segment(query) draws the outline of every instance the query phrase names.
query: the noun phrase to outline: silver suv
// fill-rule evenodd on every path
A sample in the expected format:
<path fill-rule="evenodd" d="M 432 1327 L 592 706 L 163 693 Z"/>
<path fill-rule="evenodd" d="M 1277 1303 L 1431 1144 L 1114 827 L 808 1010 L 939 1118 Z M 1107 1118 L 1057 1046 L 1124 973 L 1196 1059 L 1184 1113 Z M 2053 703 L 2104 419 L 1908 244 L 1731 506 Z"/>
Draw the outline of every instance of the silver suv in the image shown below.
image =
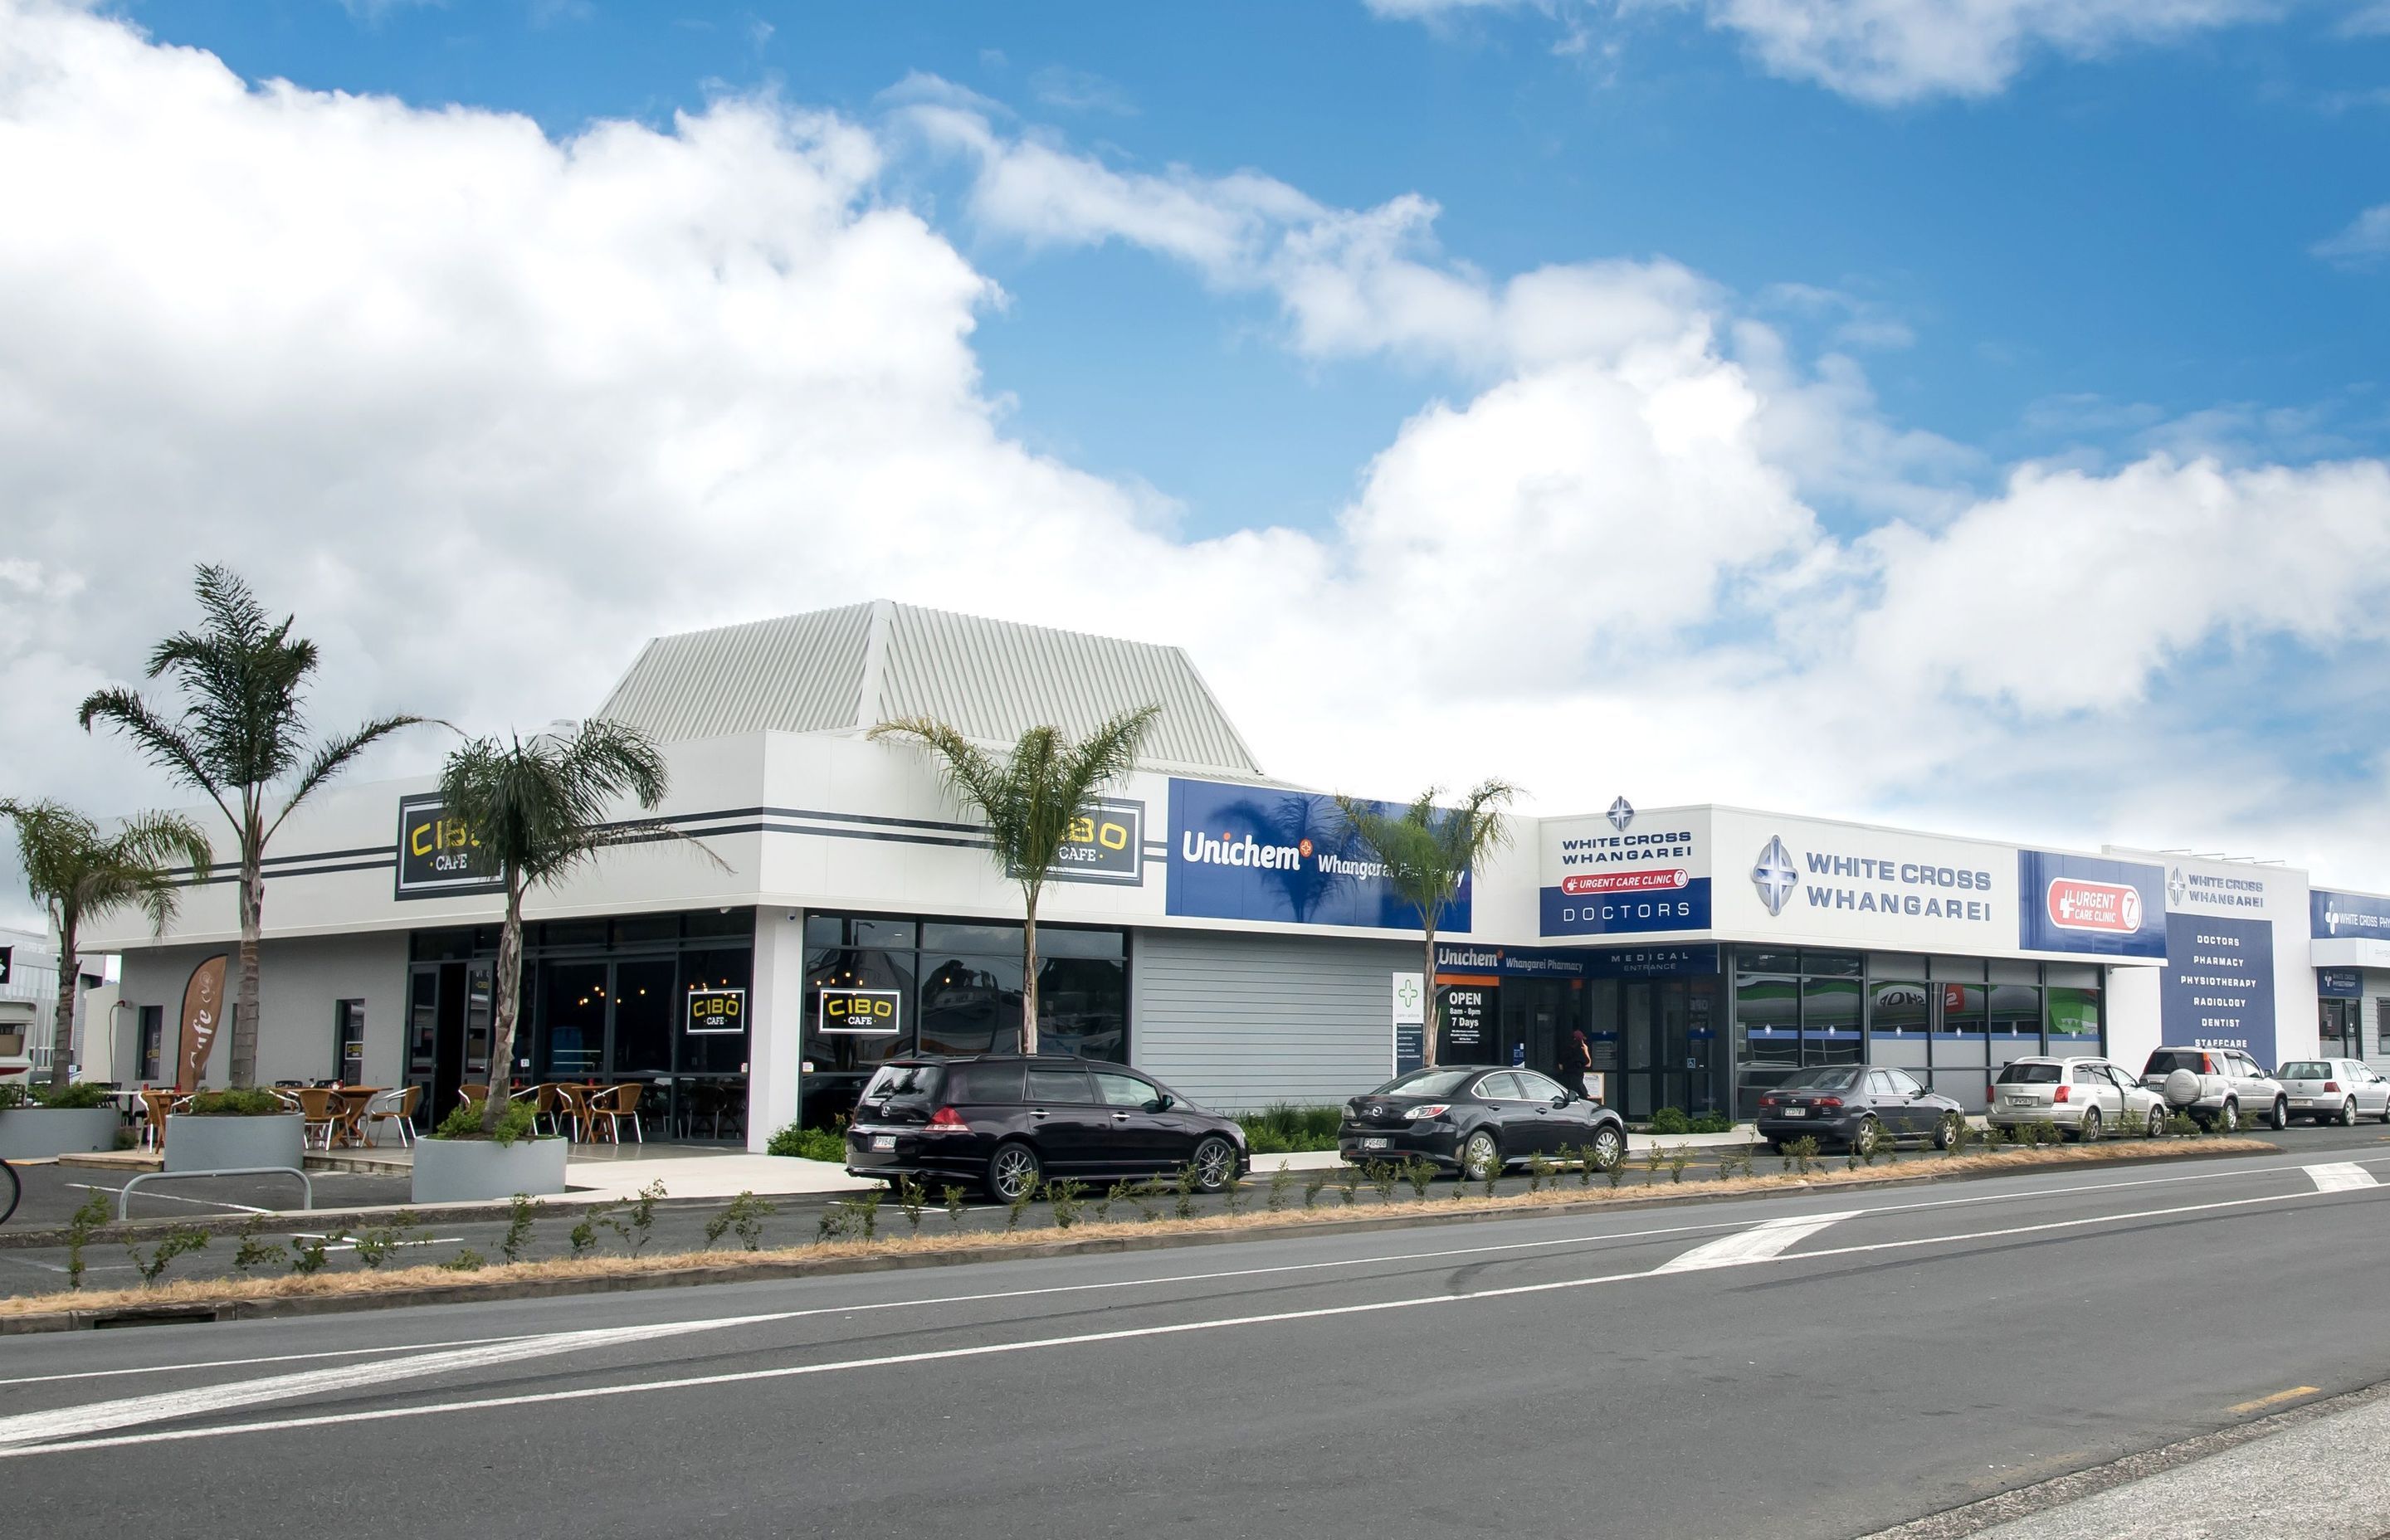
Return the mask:
<path fill-rule="evenodd" d="M 2247 1053 L 2233 1048 L 2161 1047 L 2152 1052 L 2141 1076 L 2141 1084 L 2163 1095 L 2171 1110 L 2188 1115 L 2210 1129 L 2228 1134 L 2237 1131 L 2245 1121 L 2262 1120 L 2274 1129 L 2285 1128 L 2290 1117 L 2286 1088 Z"/>

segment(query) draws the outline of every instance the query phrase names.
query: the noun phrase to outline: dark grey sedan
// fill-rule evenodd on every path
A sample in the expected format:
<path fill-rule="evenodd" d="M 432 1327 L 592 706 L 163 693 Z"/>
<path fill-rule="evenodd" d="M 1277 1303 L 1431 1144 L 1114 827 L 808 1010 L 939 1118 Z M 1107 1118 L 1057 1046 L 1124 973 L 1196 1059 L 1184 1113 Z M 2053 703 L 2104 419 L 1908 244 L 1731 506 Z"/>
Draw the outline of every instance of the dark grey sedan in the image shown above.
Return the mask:
<path fill-rule="evenodd" d="M 1626 1151 L 1625 1123 L 1616 1111 L 1577 1096 L 1547 1077 L 1529 1070 L 1463 1066 L 1418 1070 L 1348 1102 L 1339 1136 L 1339 1149 L 1346 1162 L 1400 1162 L 1416 1157 L 1474 1179 L 1539 1156 L 1561 1157 L 1590 1149 L 1598 1165 L 1615 1165 Z"/>
<path fill-rule="evenodd" d="M 1948 1149 L 1955 1141 L 1965 1114 L 1957 1100 L 1927 1090 L 1901 1068 L 1832 1064 L 1804 1069 L 1759 1098 L 1755 1131 L 1772 1149 L 1806 1135 L 1860 1149 L 1871 1149 L 1883 1140 L 1930 1140 L 1936 1148 Z"/>

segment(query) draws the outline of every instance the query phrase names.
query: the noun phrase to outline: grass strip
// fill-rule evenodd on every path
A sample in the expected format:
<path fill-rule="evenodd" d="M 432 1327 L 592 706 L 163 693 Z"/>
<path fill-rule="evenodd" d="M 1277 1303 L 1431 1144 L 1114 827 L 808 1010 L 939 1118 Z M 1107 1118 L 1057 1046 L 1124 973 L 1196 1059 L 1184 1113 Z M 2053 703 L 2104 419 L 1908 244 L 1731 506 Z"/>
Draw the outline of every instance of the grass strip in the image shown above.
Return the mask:
<path fill-rule="evenodd" d="M 2086 1147 L 2055 1147 L 1913 1161 L 1895 1167 L 1759 1174 L 1676 1186 L 1570 1187 L 1482 1197 L 1471 1188 L 1461 1201 L 1392 1201 L 1381 1207 L 1260 1210 L 1194 1217 L 1079 1223 L 1067 1231 L 1056 1229 L 893 1236 L 868 1240 L 828 1240 L 779 1248 L 587 1256 L 487 1265 L 466 1273 L 437 1265 L 262 1277 L 181 1280 L 148 1287 L 58 1292 L 0 1299 L 0 1319 L 283 1299 L 361 1298 L 436 1290 L 451 1296 L 460 1290 L 685 1273 L 692 1284 L 707 1281 L 706 1275 L 776 1266 L 801 1274 L 806 1264 L 832 1260 L 980 1253 L 991 1259 L 1039 1248 L 1100 1247 L 1110 1238 L 1299 1230 L 1351 1221 L 1497 1214 L 1506 1210 L 1599 1209 L 1653 1199 L 1683 1200 L 2086 1166 L 2166 1158 L 2139 1142 Z M 2165 1142 L 2158 1150 L 2189 1156 L 2281 1154 L 2279 1147 L 2247 1138 L 2200 1138 Z"/>

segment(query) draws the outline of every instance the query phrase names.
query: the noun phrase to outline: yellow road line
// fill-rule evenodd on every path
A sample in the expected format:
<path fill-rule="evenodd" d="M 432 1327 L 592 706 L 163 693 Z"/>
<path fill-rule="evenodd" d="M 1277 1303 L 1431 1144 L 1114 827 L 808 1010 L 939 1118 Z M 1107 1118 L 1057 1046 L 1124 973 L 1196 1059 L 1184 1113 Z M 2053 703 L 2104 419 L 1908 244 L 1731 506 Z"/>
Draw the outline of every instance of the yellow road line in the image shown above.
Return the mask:
<path fill-rule="evenodd" d="M 2319 1387 L 2300 1386 L 2288 1389 L 2262 1397 L 2231 1405 L 2227 1410 L 2234 1414 L 2245 1414 L 2278 1405 L 2287 1402 L 2319 1393 Z"/>

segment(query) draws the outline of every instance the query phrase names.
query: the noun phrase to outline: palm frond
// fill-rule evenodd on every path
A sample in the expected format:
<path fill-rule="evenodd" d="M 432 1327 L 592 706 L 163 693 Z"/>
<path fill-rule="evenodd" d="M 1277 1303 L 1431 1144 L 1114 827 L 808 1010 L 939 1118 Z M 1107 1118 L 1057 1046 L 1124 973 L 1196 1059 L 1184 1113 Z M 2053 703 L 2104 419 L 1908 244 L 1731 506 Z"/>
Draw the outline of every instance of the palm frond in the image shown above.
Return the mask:
<path fill-rule="evenodd" d="M 1055 726 L 1034 726 L 1023 732 L 1001 762 L 947 724 L 924 716 L 883 722 L 869 731 L 870 738 L 908 740 L 931 753 L 948 796 L 983 820 L 996 861 L 1034 892 L 1060 853 L 1073 820 L 1086 808 L 1101 787 L 1133 769 L 1138 748 L 1161 707 L 1147 706 L 1118 714 L 1075 742 Z"/>
<path fill-rule="evenodd" d="M 165 720 L 136 692 L 119 687 L 96 691 L 84 700 L 77 715 L 87 733 L 96 722 L 105 722 L 129 737 L 141 755 L 184 783 L 208 795 L 229 818 L 238 823 L 225 799 L 225 786 L 200 753 L 199 750 L 175 725 Z"/>
<path fill-rule="evenodd" d="M 266 831 L 268 839 L 309 795 L 378 741 L 403 728 L 433 720 L 409 714 L 394 714 L 372 720 L 349 733 L 328 740 L 320 745 L 292 786 L 276 817 Z"/>

